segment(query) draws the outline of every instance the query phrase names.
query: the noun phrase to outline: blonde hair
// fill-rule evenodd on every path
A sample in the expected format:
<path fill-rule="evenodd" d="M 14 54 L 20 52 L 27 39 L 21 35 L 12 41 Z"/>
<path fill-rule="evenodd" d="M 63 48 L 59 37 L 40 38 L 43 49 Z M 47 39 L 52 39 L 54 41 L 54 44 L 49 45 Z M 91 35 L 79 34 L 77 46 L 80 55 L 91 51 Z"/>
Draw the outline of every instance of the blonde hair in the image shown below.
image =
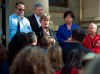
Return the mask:
<path fill-rule="evenodd" d="M 57 71 L 62 68 L 63 64 L 62 57 L 62 51 L 61 47 L 57 45 L 53 45 L 48 51 L 48 58 L 50 59 L 50 63 L 52 67 L 55 71 Z"/>
<path fill-rule="evenodd" d="M 40 17 L 40 23 L 44 18 L 44 20 L 49 19 L 50 21 L 51 16 L 48 14 L 42 14 Z"/>

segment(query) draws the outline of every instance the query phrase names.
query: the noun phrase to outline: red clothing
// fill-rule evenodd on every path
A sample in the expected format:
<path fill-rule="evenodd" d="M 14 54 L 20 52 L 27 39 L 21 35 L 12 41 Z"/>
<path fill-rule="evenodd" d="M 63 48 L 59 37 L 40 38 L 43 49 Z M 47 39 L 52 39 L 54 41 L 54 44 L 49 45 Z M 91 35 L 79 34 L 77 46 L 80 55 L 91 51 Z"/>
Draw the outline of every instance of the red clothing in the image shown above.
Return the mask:
<path fill-rule="evenodd" d="M 60 74 L 60 72 L 55 72 L 55 74 Z"/>
<path fill-rule="evenodd" d="M 55 72 L 55 74 L 60 74 L 61 70 L 60 68 L 60 70 Z"/>
<path fill-rule="evenodd" d="M 97 34 L 93 37 L 95 38 L 92 38 L 88 35 L 90 34 L 86 35 L 86 37 L 84 39 L 82 45 L 83 43 L 83 46 L 87 48 L 91 51 L 95 53 L 100 53 L 100 47 L 97 46 L 97 43 L 100 39 L 100 35 Z"/>
<path fill-rule="evenodd" d="M 73 67 L 71 70 L 71 73 L 69 74 L 78 74 L 78 72 L 77 68 Z"/>

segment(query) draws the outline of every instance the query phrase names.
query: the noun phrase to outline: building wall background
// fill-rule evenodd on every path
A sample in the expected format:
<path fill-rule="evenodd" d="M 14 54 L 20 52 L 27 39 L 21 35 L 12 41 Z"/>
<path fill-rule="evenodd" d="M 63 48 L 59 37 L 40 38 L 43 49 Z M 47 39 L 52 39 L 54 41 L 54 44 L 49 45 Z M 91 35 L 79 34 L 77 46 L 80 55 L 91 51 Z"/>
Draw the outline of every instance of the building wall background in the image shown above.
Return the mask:
<path fill-rule="evenodd" d="M 47 13 L 51 15 L 52 16 L 51 19 L 53 23 L 50 24 L 50 26 L 53 30 L 57 31 L 59 26 L 60 25 L 64 24 L 64 22 L 63 15 L 65 11 L 70 10 L 74 12 L 75 16 L 76 17 L 74 22 L 80 26 L 84 29 L 86 30 L 88 25 L 90 22 L 95 22 L 93 23 L 97 24 L 98 28 L 98 33 L 100 33 L 100 0 L 95 0 L 97 1 L 93 0 L 68 0 L 68 7 L 59 7 L 49 6 L 49 0 L 7 0 L 9 1 L 8 5 L 9 11 L 6 12 L 10 15 L 14 13 L 14 6 L 17 1 L 23 1 L 25 4 L 26 9 L 25 16 L 28 16 L 32 14 L 33 12 L 33 6 L 34 4 L 39 2 L 43 4 L 44 9 L 44 13 Z M 2 20 L 0 16 L 0 18 L 0 28 L 1 30 L 1 26 Z M 0 15 L 2 11 L 2 10 L 0 7 Z M 8 28 L 7 29 L 7 36 L 8 34 Z M 1 0 L 0 0 L 1 3 L 3 1 Z M 9 27 L 7 25 L 5 26 Z"/>
<path fill-rule="evenodd" d="M 44 13 L 48 13 L 52 16 L 51 19 L 53 23 L 50 24 L 50 26 L 53 30 L 57 31 L 59 26 L 60 25 L 64 24 L 64 21 L 63 16 L 64 12 L 68 10 L 72 10 L 75 14 L 76 17 L 75 22 L 75 23 L 79 24 L 80 16 L 80 4 L 79 0 L 73 0 L 75 1 L 71 0 L 68 0 L 68 8 L 66 7 L 55 7 L 49 6 L 49 1 L 47 0 L 9 0 L 9 15 L 11 15 L 14 11 L 14 6 L 17 1 L 23 1 L 24 2 L 26 7 L 25 16 L 28 16 L 32 14 L 33 12 L 33 7 L 35 3 L 39 2 L 43 4 L 44 9 Z"/>

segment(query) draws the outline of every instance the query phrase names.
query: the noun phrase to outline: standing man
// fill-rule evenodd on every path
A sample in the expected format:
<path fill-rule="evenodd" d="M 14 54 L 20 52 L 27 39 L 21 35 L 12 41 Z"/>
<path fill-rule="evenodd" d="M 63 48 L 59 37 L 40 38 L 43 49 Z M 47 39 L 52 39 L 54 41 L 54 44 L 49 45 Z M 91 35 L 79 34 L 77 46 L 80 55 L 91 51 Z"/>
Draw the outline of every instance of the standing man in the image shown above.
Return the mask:
<path fill-rule="evenodd" d="M 9 17 L 9 36 L 10 42 L 11 40 L 16 33 L 23 32 L 27 33 L 32 31 L 29 20 L 25 17 L 24 18 L 25 6 L 23 2 L 17 2 L 15 6 L 15 13 L 10 16 Z"/>
<path fill-rule="evenodd" d="M 41 25 L 40 20 L 40 16 L 42 15 L 43 11 L 43 7 L 41 3 L 37 3 L 36 5 L 35 3 L 34 9 L 34 13 L 30 16 L 28 18 L 30 22 L 31 28 L 32 26 L 32 32 L 33 30 L 36 34 L 36 32 Z"/>

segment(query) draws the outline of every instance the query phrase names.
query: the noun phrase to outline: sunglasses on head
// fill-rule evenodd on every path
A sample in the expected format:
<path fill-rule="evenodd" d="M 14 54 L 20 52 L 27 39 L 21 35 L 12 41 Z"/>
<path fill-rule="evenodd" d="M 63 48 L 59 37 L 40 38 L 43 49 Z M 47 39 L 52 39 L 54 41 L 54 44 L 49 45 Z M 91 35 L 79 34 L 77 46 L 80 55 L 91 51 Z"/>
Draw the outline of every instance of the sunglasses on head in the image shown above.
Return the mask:
<path fill-rule="evenodd" d="M 21 10 L 25 11 L 25 9 L 18 9 L 19 11 L 23 11 Z"/>

